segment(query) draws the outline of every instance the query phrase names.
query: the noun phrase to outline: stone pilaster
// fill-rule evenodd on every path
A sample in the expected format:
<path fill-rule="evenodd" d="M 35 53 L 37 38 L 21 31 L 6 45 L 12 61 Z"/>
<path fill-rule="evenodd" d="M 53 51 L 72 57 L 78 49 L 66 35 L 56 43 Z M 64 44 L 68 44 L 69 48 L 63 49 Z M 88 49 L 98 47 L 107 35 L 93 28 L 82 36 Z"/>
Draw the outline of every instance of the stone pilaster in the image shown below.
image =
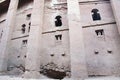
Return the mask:
<path fill-rule="evenodd" d="M 111 2 L 111 4 L 115 18 L 118 28 L 119 33 L 120 35 L 120 8 L 119 10 L 120 6 L 120 0 L 110 0 Z"/>
<path fill-rule="evenodd" d="M 9 48 L 11 45 L 10 46 L 11 40 L 11 38 L 12 30 L 14 26 L 16 14 L 17 9 L 19 0 L 10 0 L 9 8 L 7 13 L 5 26 L 3 30 L 3 36 L 1 41 L 1 45 L 2 47 L 0 51 L 0 71 L 6 71 L 7 70 L 7 66 L 8 56 L 9 58 L 8 53 Z"/>
<path fill-rule="evenodd" d="M 44 0 L 34 0 L 33 10 L 32 13 L 31 26 L 30 30 L 31 28 L 29 35 L 28 42 L 27 53 L 26 64 L 25 62 L 26 71 L 24 75 L 24 77 L 29 78 L 39 78 L 40 76 L 40 72 L 39 74 L 40 68 L 40 56 L 41 52 L 42 40 L 42 30 L 43 24 L 44 8 Z"/>
<path fill-rule="evenodd" d="M 70 43 L 70 47 L 71 63 L 71 78 L 82 78 L 87 77 L 86 61 L 85 58 L 84 44 L 83 37 L 83 32 L 82 27 L 80 21 L 80 12 L 78 0 L 67 0 L 68 8 L 68 15 L 69 27 Z M 79 37 L 77 36 L 76 38 L 76 35 L 79 35 Z"/>

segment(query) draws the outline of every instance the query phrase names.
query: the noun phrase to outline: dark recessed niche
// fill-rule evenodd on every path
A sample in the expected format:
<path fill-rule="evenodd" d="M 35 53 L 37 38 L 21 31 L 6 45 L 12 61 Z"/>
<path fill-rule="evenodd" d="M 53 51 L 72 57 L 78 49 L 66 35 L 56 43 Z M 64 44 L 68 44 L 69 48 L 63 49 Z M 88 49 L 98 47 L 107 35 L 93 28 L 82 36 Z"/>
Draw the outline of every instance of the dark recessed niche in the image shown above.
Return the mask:
<path fill-rule="evenodd" d="M 17 56 L 17 58 L 20 58 L 20 56 Z"/>
<path fill-rule="evenodd" d="M 55 56 L 53 55 L 55 54 L 50 54 L 51 57 Z"/>
<path fill-rule="evenodd" d="M 93 21 L 101 20 L 101 17 L 99 12 L 98 14 L 99 10 L 97 9 L 92 9 L 91 13 L 92 11 L 92 15 Z"/>
<path fill-rule="evenodd" d="M 29 22 L 29 25 L 31 25 L 31 22 Z"/>
<path fill-rule="evenodd" d="M 62 22 L 61 18 L 63 18 L 59 15 L 55 17 L 56 21 L 55 22 L 55 26 L 58 27 L 62 26 Z"/>
<path fill-rule="evenodd" d="M 31 22 L 29 22 L 28 32 L 30 32 Z"/>
<path fill-rule="evenodd" d="M 31 18 L 31 14 L 27 14 L 26 17 L 27 20 L 30 20 Z"/>
<path fill-rule="evenodd" d="M 62 54 L 62 56 L 66 56 L 66 54 Z"/>
<path fill-rule="evenodd" d="M 27 44 L 27 40 L 23 40 L 22 43 L 23 45 Z"/>
<path fill-rule="evenodd" d="M 99 52 L 97 51 L 93 52 L 96 54 L 99 54 Z"/>
<path fill-rule="evenodd" d="M 108 53 L 111 54 L 112 54 L 112 51 L 111 50 L 107 50 Z"/>
<path fill-rule="evenodd" d="M 21 28 L 23 35 L 25 33 L 26 29 L 25 27 L 27 26 L 24 24 L 22 24 L 22 30 Z"/>
<path fill-rule="evenodd" d="M 26 27 L 26 25 L 24 24 L 22 24 L 22 27 Z"/>
<path fill-rule="evenodd" d="M 60 35 L 55 35 L 56 40 L 62 40 L 62 34 L 58 34 Z"/>
<path fill-rule="evenodd" d="M 26 56 L 25 54 L 24 58 L 28 57 Z"/>
<path fill-rule="evenodd" d="M 104 30 L 102 29 L 97 29 L 99 30 L 95 30 L 97 36 L 102 35 L 104 35 Z"/>

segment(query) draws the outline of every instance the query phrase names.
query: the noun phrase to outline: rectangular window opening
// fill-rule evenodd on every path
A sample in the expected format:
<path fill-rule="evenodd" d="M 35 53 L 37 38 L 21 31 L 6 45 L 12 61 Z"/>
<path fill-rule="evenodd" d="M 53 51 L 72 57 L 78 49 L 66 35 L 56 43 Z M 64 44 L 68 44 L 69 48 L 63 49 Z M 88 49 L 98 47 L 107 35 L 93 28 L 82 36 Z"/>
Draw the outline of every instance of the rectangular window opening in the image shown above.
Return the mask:
<path fill-rule="evenodd" d="M 98 29 L 100 30 L 95 30 L 97 36 L 104 35 L 104 30 L 102 29 Z"/>
<path fill-rule="evenodd" d="M 59 35 L 55 35 L 56 40 L 62 40 L 62 35 L 61 34 Z"/>
<path fill-rule="evenodd" d="M 22 45 L 27 45 L 27 40 L 23 40 L 22 43 Z"/>

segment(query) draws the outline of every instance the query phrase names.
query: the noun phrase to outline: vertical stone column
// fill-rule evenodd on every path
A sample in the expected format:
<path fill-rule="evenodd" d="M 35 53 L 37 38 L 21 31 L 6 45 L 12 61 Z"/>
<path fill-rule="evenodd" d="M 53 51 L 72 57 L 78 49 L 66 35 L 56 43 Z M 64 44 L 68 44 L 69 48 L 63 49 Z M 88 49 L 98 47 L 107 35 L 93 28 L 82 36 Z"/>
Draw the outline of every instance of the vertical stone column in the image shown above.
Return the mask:
<path fill-rule="evenodd" d="M 111 4 L 115 18 L 118 28 L 119 33 L 120 35 L 120 8 L 119 10 L 120 6 L 120 0 L 110 0 L 111 2 Z"/>
<path fill-rule="evenodd" d="M 42 43 L 42 29 L 43 25 L 44 9 L 44 0 L 34 0 L 33 10 L 32 12 L 32 16 L 31 21 L 32 19 L 31 24 L 31 29 L 29 35 L 28 42 L 27 53 L 26 64 L 25 62 L 26 71 L 24 75 L 24 77 L 29 78 L 39 78 L 40 76 L 40 72 L 39 74 L 40 68 L 40 58 Z"/>
<path fill-rule="evenodd" d="M 68 17 L 69 27 L 70 43 L 70 47 L 71 63 L 71 78 L 82 78 L 87 77 L 87 72 L 86 65 L 85 54 L 84 47 L 83 34 L 82 27 L 80 21 L 80 12 L 78 0 L 67 0 L 68 8 Z"/>
<path fill-rule="evenodd" d="M 7 66 L 8 56 L 9 58 L 8 53 L 9 47 L 11 46 L 10 43 L 11 43 L 10 40 L 11 42 L 12 30 L 14 26 L 16 14 L 17 9 L 19 0 L 10 0 L 9 8 L 7 14 L 6 18 L 6 22 L 3 32 L 3 36 L 1 42 L 1 47 L 2 45 L 0 52 L 0 71 L 6 71 L 7 70 Z"/>

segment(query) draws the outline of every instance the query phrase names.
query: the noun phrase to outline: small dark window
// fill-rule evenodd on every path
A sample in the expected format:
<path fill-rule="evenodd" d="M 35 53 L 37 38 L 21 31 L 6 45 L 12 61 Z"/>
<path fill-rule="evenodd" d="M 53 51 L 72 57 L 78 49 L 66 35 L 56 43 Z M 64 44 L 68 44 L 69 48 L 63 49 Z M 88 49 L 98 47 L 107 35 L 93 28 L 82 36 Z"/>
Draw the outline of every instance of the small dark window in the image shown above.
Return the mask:
<path fill-rule="evenodd" d="M 94 9 L 90 12 L 94 13 L 92 15 L 93 21 L 100 20 L 101 20 L 101 17 L 99 12 L 98 14 L 99 10 L 98 9 Z"/>
<path fill-rule="evenodd" d="M 26 17 L 27 20 L 30 20 L 31 18 L 31 14 L 28 14 Z"/>
<path fill-rule="evenodd" d="M 22 30 L 21 28 L 23 35 L 25 33 L 26 27 L 25 29 L 26 25 L 24 23 L 22 26 Z"/>
<path fill-rule="evenodd" d="M 95 30 L 97 36 L 102 35 L 104 35 L 104 30 L 102 29 L 98 29 L 100 30 Z"/>
<path fill-rule="evenodd" d="M 99 52 L 95 51 L 95 54 L 99 54 Z"/>
<path fill-rule="evenodd" d="M 29 23 L 28 32 L 30 32 L 31 22 Z"/>
<path fill-rule="evenodd" d="M 66 56 L 65 52 L 63 55 L 62 53 L 62 56 Z"/>
<path fill-rule="evenodd" d="M 106 51 L 110 54 L 113 52 L 110 50 Z"/>
<path fill-rule="evenodd" d="M 62 35 L 55 35 L 56 40 L 62 40 Z"/>
<path fill-rule="evenodd" d="M 54 55 L 55 54 L 51 54 L 52 58 Z"/>
<path fill-rule="evenodd" d="M 27 43 L 27 40 L 23 40 L 22 43 L 24 45 L 28 44 Z"/>
<path fill-rule="evenodd" d="M 63 18 L 59 15 L 55 17 L 56 21 L 55 22 L 55 26 L 58 27 L 62 26 L 62 22 L 61 18 Z"/>

